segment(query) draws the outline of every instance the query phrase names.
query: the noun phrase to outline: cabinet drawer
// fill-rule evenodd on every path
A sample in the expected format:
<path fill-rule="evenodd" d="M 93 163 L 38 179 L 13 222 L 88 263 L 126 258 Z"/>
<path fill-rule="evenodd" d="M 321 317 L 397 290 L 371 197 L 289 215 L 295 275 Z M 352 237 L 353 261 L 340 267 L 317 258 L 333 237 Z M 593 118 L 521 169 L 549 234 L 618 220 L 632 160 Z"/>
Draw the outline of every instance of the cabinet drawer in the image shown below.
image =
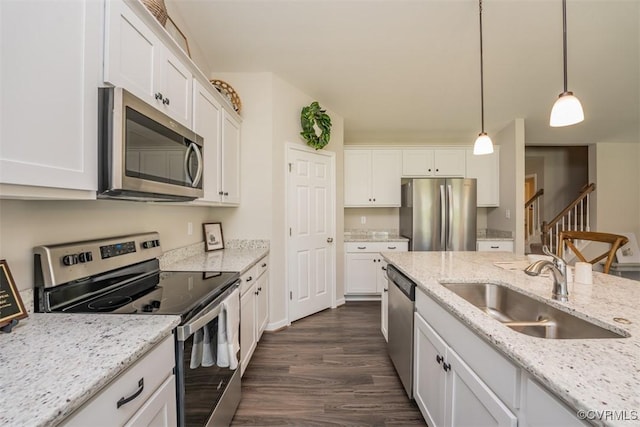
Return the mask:
<path fill-rule="evenodd" d="M 422 291 L 418 289 L 416 293 L 416 310 L 427 322 L 464 361 L 483 382 L 512 410 L 518 407 L 519 403 L 520 370 L 489 344 L 465 326 L 457 319 Z"/>
<path fill-rule="evenodd" d="M 486 251 L 507 252 L 513 252 L 514 248 L 514 244 L 513 241 L 494 241 L 485 240 L 481 241 L 477 241 L 477 251 Z"/>
<path fill-rule="evenodd" d="M 259 260 L 256 265 L 255 268 L 256 277 L 260 277 L 264 272 L 268 270 L 269 266 L 269 258 L 270 257 L 266 256 L 265 257 Z"/>
<path fill-rule="evenodd" d="M 240 296 L 244 295 L 251 287 L 256 281 L 258 275 L 257 272 L 257 266 L 258 265 L 254 264 L 246 271 L 240 276 L 241 283 L 240 286 Z"/>
<path fill-rule="evenodd" d="M 349 253 L 370 252 L 378 253 L 381 252 L 408 251 L 408 242 L 404 241 L 402 242 L 349 242 L 345 243 L 345 252 Z"/>
<path fill-rule="evenodd" d="M 114 380 L 63 422 L 63 426 L 75 426 L 82 427 L 96 424 L 96 420 L 107 420 L 110 425 L 124 425 L 154 393 L 169 376 L 173 375 L 172 370 L 175 365 L 174 336 L 170 335 Z M 118 408 L 118 402 L 125 398 L 132 396 L 142 388 L 139 395 L 127 403 L 123 404 Z"/>

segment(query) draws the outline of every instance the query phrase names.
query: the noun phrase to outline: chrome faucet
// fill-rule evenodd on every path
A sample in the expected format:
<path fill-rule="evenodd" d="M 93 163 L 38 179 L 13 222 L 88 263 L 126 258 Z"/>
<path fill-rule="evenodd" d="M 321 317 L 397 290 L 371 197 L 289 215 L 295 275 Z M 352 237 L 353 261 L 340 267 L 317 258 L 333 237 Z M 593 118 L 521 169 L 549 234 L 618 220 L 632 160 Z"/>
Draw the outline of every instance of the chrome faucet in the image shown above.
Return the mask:
<path fill-rule="evenodd" d="M 543 245 L 543 253 L 552 257 L 554 261 L 544 260 L 539 260 L 534 262 L 525 269 L 525 273 L 531 276 L 538 276 L 544 269 L 548 269 L 552 272 L 554 283 L 552 293 L 553 299 L 564 302 L 568 301 L 568 292 L 566 270 L 566 262 L 560 257 L 550 252 L 547 246 Z"/>

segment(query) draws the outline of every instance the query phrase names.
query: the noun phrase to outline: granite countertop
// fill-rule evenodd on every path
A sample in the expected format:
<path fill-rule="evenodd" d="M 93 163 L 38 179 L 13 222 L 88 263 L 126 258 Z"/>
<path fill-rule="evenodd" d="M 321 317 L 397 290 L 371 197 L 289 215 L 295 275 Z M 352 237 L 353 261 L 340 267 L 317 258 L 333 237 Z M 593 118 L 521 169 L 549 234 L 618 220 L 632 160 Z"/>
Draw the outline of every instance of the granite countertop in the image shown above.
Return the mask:
<path fill-rule="evenodd" d="M 484 339 L 537 379 L 575 410 L 612 411 L 631 411 L 640 409 L 640 307 L 640 285 L 635 281 L 594 272 L 592 285 L 569 283 L 569 301 L 565 303 L 551 300 L 552 277 L 528 277 L 520 267 L 528 264 L 525 257 L 507 253 L 468 252 L 382 252 L 383 257 L 415 281 L 420 288 Z M 612 339 L 547 339 L 531 337 L 511 330 L 452 292 L 441 286 L 438 282 L 473 282 L 490 281 L 504 284 L 561 309 L 610 329 L 629 334 L 628 338 Z M 493 262 L 510 262 L 518 268 L 512 270 L 495 266 Z M 605 420 L 602 425 L 631 425 L 628 421 Z M 616 323 L 613 318 L 624 318 L 630 321 L 629 325 Z"/>
<path fill-rule="evenodd" d="M 398 235 L 397 231 L 393 231 L 389 232 L 385 231 L 345 231 L 344 236 L 344 242 L 408 242 L 409 239 Z"/>
<path fill-rule="evenodd" d="M 227 248 L 208 252 L 204 252 L 204 243 L 197 244 L 167 252 L 163 256 L 160 260 L 160 268 L 164 271 L 207 271 L 238 272 L 242 274 L 263 257 L 269 253 L 268 243 L 264 241 L 242 241 L 244 242 L 234 244 Z"/>
<path fill-rule="evenodd" d="M 170 334 L 180 320 L 179 316 L 143 315 L 35 313 L 24 319 L 8 334 L 0 334 L 0 365 L 2 372 L 0 383 L 0 395 L 4 397 L 0 402 L 0 426 L 47 426 L 59 423 L 155 345 Z"/>

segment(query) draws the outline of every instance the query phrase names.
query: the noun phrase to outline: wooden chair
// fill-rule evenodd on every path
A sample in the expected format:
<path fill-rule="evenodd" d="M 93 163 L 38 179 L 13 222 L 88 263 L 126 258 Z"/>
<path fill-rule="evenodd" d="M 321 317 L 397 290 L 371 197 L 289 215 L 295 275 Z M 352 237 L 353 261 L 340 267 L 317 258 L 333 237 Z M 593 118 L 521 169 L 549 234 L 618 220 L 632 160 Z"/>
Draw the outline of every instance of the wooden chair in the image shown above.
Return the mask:
<path fill-rule="evenodd" d="M 587 262 L 594 264 L 601 260 L 606 258 L 603 273 L 609 273 L 610 268 L 615 256 L 616 250 L 628 242 L 628 238 L 624 236 L 615 234 L 598 232 L 574 231 L 561 231 L 559 237 L 559 242 L 557 252 L 558 256 L 562 257 L 563 250 L 565 243 L 580 261 Z M 591 260 L 587 261 L 581 252 L 575 246 L 575 240 L 584 240 L 607 243 L 611 245 L 610 249 L 602 254 Z"/>

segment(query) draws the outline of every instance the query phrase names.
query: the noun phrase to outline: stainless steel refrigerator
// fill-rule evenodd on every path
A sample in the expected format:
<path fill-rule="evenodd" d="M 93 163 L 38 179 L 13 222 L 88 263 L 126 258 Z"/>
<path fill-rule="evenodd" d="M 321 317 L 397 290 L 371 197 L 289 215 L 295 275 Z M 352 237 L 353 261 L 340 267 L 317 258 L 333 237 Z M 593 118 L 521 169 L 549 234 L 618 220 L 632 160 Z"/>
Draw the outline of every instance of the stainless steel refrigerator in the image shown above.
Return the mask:
<path fill-rule="evenodd" d="M 409 239 L 409 250 L 416 251 L 475 251 L 477 235 L 477 215 L 476 206 L 477 194 L 476 179 L 452 178 L 423 178 L 419 179 L 402 179 L 400 218 L 400 234 Z"/>

